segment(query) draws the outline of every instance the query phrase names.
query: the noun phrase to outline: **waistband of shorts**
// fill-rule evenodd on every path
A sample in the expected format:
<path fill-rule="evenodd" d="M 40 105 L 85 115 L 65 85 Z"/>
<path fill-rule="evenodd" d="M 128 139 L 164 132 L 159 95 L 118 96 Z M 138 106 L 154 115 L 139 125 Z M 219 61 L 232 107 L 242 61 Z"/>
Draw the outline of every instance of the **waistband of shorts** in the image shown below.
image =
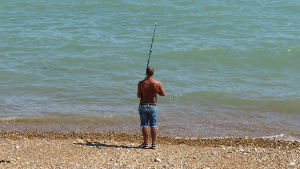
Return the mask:
<path fill-rule="evenodd" d="M 154 103 L 140 103 L 140 105 L 145 105 L 152 106 L 156 106 L 158 104 Z"/>

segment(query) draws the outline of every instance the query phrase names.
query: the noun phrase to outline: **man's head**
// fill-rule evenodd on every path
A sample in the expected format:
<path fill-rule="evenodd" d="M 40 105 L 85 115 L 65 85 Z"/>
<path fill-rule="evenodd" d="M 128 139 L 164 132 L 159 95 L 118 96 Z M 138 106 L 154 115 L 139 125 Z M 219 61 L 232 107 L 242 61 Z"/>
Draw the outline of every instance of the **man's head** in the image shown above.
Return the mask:
<path fill-rule="evenodd" d="M 149 76 L 153 76 L 154 72 L 154 68 L 152 66 L 148 66 L 146 71 L 146 75 Z"/>

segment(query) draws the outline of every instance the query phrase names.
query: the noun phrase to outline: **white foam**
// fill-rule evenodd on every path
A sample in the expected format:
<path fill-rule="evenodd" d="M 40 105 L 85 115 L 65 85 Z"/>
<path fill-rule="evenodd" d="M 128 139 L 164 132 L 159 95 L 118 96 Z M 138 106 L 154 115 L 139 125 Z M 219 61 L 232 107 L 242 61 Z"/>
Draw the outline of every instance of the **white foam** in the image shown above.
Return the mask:
<path fill-rule="evenodd" d="M 264 138 L 276 138 L 283 137 L 285 135 L 283 134 L 279 134 L 277 135 L 267 136 L 261 137 Z"/>
<path fill-rule="evenodd" d="M 0 121 L 12 121 L 16 120 L 16 117 L 14 116 L 10 116 L 8 117 L 0 117 Z"/>

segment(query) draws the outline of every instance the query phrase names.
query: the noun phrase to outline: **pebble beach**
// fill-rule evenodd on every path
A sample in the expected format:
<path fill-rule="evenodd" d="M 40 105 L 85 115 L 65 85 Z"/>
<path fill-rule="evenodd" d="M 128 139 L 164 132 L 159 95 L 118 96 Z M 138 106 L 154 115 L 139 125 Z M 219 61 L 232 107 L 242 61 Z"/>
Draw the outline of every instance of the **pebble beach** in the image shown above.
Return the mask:
<path fill-rule="evenodd" d="M 67 133 L 51 132 L 26 132 L 0 131 L 0 147 L 1 151 L 0 158 L 0 167 L 3 168 L 207 168 L 300 168 L 300 143 L 296 141 L 286 141 L 269 138 L 210 138 L 202 139 L 178 137 L 158 136 L 158 148 L 154 150 L 152 149 L 140 149 L 138 147 L 143 138 L 137 133 L 97 132 L 88 133 L 86 132 L 71 132 Z"/>
<path fill-rule="evenodd" d="M 244 169 L 300 169 L 300 29 L 300 0 L 280 0 L 222 1 L 218 0 L 202 1 L 181 0 L 153 1 L 120 0 L 112 1 L 95 1 L 53 0 L 49 1 L 19 0 L 1 0 L 0 6 L 0 169 L 21 168 L 51 168 L 60 169 L 65 168 L 146 169 L 150 168 L 191 169 L 217 169 L 221 168 Z M 157 149 L 142 149 L 138 148 L 142 141 L 138 108 L 140 100 L 137 96 L 137 83 L 145 78 L 145 69 L 148 64 L 156 69 L 153 77 L 161 82 L 166 92 L 166 97 L 157 96 L 159 136 L 157 140 Z"/>

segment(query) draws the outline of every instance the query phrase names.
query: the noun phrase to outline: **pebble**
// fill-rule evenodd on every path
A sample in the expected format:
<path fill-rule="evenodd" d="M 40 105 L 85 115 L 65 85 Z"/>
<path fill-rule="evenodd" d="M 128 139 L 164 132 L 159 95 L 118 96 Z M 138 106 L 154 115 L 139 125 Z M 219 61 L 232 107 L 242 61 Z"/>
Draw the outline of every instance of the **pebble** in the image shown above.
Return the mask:
<path fill-rule="evenodd" d="M 18 149 L 19 147 L 17 144 L 16 148 Z"/>
<path fill-rule="evenodd" d="M 295 161 L 293 161 L 289 163 L 291 164 L 289 165 L 294 166 L 295 165 Z"/>
<path fill-rule="evenodd" d="M 81 139 L 79 139 L 78 138 L 77 143 L 83 143 L 85 142 Z"/>
<path fill-rule="evenodd" d="M 161 162 L 161 159 L 157 158 L 156 157 L 154 161 L 157 162 Z"/>
<path fill-rule="evenodd" d="M 164 168 L 168 168 L 169 167 L 166 163 L 163 167 Z"/>

